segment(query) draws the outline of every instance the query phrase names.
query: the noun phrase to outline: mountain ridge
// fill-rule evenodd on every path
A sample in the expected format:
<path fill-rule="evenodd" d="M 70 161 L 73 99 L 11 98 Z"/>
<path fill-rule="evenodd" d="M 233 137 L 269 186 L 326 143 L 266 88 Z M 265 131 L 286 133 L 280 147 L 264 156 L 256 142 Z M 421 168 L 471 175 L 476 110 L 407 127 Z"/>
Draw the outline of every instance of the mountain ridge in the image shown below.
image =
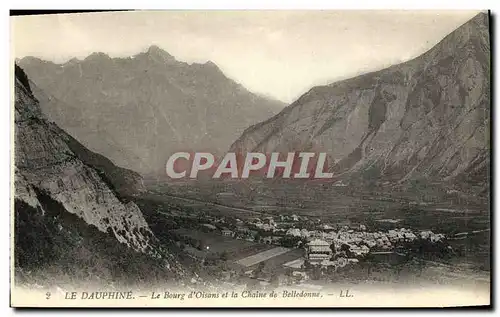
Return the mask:
<path fill-rule="evenodd" d="M 488 14 L 480 13 L 450 34 L 428 51 L 409 61 L 326 85 L 312 88 L 276 115 L 245 130 L 241 137 L 230 146 L 230 151 L 243 152 L 282 152 L 313 149 L 328 153 L 331 163 L 328 170 L 335 172 L 335 178 L 359 176 L 370 166 L 375 166 L 383 178 L 398 182 L 417 177 L 439 178 L 446 181 L 459 176 L 474 159 L 474 155 L 489 159 L 488 155 L 480 154 L 489 152 L 487 131 L 489 127 L 489 25 Z M 469 147 L 459 147 L 462 140 L 469 142 Z M 476 126 L 478 131 L 468 131 Z M 475 121 L 469 125 L 462 122 Z"/>

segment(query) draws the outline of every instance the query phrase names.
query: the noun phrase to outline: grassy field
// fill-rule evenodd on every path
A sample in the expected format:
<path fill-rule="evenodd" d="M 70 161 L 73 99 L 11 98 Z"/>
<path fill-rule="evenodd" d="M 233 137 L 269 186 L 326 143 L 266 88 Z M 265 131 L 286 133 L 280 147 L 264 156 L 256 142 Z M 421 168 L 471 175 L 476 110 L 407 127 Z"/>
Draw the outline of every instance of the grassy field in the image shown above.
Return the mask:
<path fill-rule="evenodd" d="M 294 213 L 306 216 L 320 217 L 327 221 L 342 220 L 368 211 L 377 210 L 397 213 L 407 207 L 417 205 L 447 214 L 446 210 L 467 209 L 472 212 L 489 212 L 488 201 L 481 197 L 456 198 L 457 194 L 447 194 L 443 189 L 435 188 L 431 185 L 417 190 L 410 190 L 388 186 L 377 186 L 372 188 L 344 187 L 336 187 L 329 183 L 317 182 L 288 182 L 284 181 L 268 182 L 222 182 L 199 182 L 195 184 L 188 184 L 165 186 L 158 185 L 153 187 L 155 191 L 217 204 L 217 207 L 225 206 L 243 209 L 235 212 L 250 211 L 262 211 L 272 214 Z M 242 216 L 256 216 L 251 213 Z"/>
<path fill-rule="evenodd" d="M 141 200 L 153 202 L 159 205 L 170 206 L 180 206 L 180 208 L 185 210 L 192 209 L 198 211 L 202 211 L 213 216 L 236 217 L 242 219 L 247 219 L 264 215 L 262 212 L 255 211 L 250 208 L 235 207 L 231 205 L 225 205 L 215 202 L 207 201 L 203 201 L 202 198 L 198 197 L 185 196 L 185 197 L 166 194 L 156 191 L 151 191 L 141 196 Z"/>
<path fill-rule="evenodd" d="M 224 251 L 227 255 L 227 263 L 232 267 L 246 270 L 250 269 L 254 269 L 258 266 L 260 262 L 264 263 L 264 271 L 278 273 L 284 270 L 283 264 L 304 256 L 304 250 L 300 249 L 288 249 L 266 244 L 261 244 L 244 240 L 239 240 L 229 237 L 223 236 L 217 233 L 210 233 L 187 229 L 181 229 L 173 230 L 177 234 L 181 236 L 188 236 L 198 241 L 203 241 L 203 246 L 209 246 L 209 250 L 205 251 L 200 250 L 187 246 L 186 251 L 199 258 L 219 255 Z M 259 257 L 259 254 L 263 256 L 262 261 L 258 259 L 251 260 L 255 257 Z"/>

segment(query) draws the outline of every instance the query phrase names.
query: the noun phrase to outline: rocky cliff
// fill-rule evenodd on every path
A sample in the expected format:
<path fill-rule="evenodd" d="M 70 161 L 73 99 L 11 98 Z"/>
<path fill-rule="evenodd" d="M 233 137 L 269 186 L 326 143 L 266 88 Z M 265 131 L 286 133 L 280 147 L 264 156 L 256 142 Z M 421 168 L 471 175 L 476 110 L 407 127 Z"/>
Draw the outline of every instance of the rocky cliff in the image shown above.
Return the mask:
<path fill-rule="evenodd" d="M 107 158 L 102 155 L 91 151 L 85 147 L 78 141 L 55 124 L 50 124 L 52 126 L 80 160 L 98 171 L 102 178 L 106 180 L 107 184 L 119 195 L 125 197 L 138 195 L 146 190 L 141 175 L 133 171 L 116 166 Z M 49 97 L 31 81 L 29 81 L 30 87 L 36 96 L 41 108 L 47 108 L 54 107 L 53 104 L 58 102 L 57 100 Z"/>
<path fill-rule="evenodd" d="M 488 15 L 482 12 L 447 36 L 428 52 L 410 61 L 381 70 L 327 85 L 313 88 L 277 115 L 268 120 L 251 127 L 232 145 L 231 151 L 243 152 L 252 151 L 271 152 L 308 151 L 327 152 L 329 157 L 329 170 L 334 172 L 336 179 L 343 178 L 350 180 L 366 178 L 388 181 L 394 183 L 417 178 L 483 186 L 488 185 L 490 140 L 490 48 Z"/>
<path fill-rule="evenodd" d="M 143 173 L 164 172 L 164 165 L 170 154 L 176 151 L 191 151 L 202 150 L 217 153 L 223 153 L 247 127 L 270 117 L 283 109 L 284 104 L 255 95 L 224 75 L 214 63 L 190 64 L 178 61 L 165 51 L 153 45 L 146 51 L 128 58 L 111 58 L 103 53 L 95 53 L 82 60 L 73 59 L 63 64 L 57 64 L 32 57 L 24 57 L 19 64 L 42 91 L 33 89 L 37 99 L 51 101 L 40 105 L 44 114 L 91 150 L 104 155 L 118 165 Z"/>
<path fill-rule="evenodd" d="M 84 220 L 88 225 L 92 225 L 103 232 L 111 232 L 118 241 L 138 251 L 145 252 L 153 252 L 152 243 L 154 237 L 140 210 L 134 203 L 121 200 L 119 195 L 111 188 L 112 184 L 105 174 L 105 169 L 96 169 L 91 165 L 110 165 L 107 161 L 99 163 L 92 153 L 66 134 L 56 125 L 47 121 L 41 112 L 39 103 L 33 96 L 28 80 L 22 69 L 16 66 L 15 93 L 15 199 L 44 212 L 43 207 L 39 200 L 39 195 L 42 194 L 61 204 L 66 211 L 75 215 Z M 82 161 L 81 156 L 86 156 Z"/>
<path fill-rule="evenodd" d="M 74 287 L 78 283 L 84 283 L 88 288 L 90 281 L 101 287 L 103 282 L 132 285 L 140 283 L 163 283 L 181 277 L 185 272 L 175 256 L 162 246 L 152 232 L 139 207 L 126 198 L 142 190 L 141 179 L 136 173 L 116 167 L 107 159 L 90 151 L 56 125 L 45 118 L 40 108 L 39 102 L 33 95 L 28 78 L 22 69 L 15 65 L 15 99 L 14 224 L 14 254 L 17 284 L 49 284 L 62 285 L 65 281 Z"/>

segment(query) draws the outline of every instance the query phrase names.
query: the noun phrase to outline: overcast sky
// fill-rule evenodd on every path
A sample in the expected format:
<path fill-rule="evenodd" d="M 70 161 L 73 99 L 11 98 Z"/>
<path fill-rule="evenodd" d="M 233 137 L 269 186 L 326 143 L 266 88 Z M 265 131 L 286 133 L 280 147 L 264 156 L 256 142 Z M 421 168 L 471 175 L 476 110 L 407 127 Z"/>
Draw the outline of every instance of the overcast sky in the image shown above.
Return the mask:
<path fill-rule="evenodd" d="M 231 11 L 143 11 L 139 12 L 97 13 L 12 17 L 12 49 L 15 57 L 34 56 L 57 62 L 64 62 L 73 57 L 83 58 L 94 52 L 104 52 L 113 57 L 131 56 L 145 50 L 152 44 L 160 46 L 181 61 L 192 62 L 204 62 L 210 60 L 217 64 L 226 75 L 240 83 L 251 91 L 267 95 L 286 102 L 291 102 L 313 86 L 327 83 L 411 59 L 426 51 L 448 34 L 475 15 L 478 11 Z"/>

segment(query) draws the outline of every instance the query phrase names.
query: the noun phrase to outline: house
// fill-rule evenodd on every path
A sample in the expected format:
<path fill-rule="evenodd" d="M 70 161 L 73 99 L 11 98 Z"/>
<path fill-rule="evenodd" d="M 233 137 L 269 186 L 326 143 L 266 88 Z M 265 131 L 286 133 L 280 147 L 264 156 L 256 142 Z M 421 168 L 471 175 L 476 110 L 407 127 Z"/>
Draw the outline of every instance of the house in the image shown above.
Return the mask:
<path fill-rule="evenodd" d="M 245 233 L 246 234 L 250 233 L 250 229 L 248 227 L 244 226 L 237 226 L 236 230 L 241 233 Z"/>
<path fill-rule="evenodd" d="M 322 262 L 324 260 L 328 260 L 332 257 L 333 253 L 328 242 L 319 239 L 315 239 L 307 243 L 306 252 L 308 260 L 312 263 L 315 264 Z"/>
<path fill-rule="evenodd" d="M 234 233 L 232 233 L 234 232 L 226 228 L 225 228 L 221 230 L 222 235 L 227 236 L 233 236 Z"/>
<path fill-rule="evenodd" d="M 336 261 L 332 261 L 327 259 L 323 260 L 320 263 L 322 267 L 334 266 L 338 263 Z"/>
<path fill-rule="evenodd" d="M 301 229 L 301 236 L 306 238 L 310 237 L 311 234 L 310 233 L 307 229 Z"/>
<path fill-rule="evenodd" d="M 301 236 L 301 232 L 300 229 L 296 228 L 290 228 L 286 233 L 286 235 L 297 236 Z"/>
<path fill-rule="evenodd" d="M 220 192 L 222 193 L 217 193 L 216 196 L 219 197 L 231 197 L 236 195 L 232 192 Z"/>
<path fill-rule="evenodd" d="M 314 238 L 319 238 L 319 239 L 323 238 L 324 234 L 324 232 L 315 230 L 311 231 L 310 232 L 310 236 Z"/>
<path fill-rule="evenodd" d="M 338 187 L 344 187 L 348 185 L 344 183 L 340 180 L 336 182 L 333 184 L 333 186 Z"/>
<path fill-rule="evenodd" d="M 335 229 L 336 228 L 334 228 L 328 224 L 324 224 L 320 227 L 324 230 L 328 230 L 331 231 Z"/>

